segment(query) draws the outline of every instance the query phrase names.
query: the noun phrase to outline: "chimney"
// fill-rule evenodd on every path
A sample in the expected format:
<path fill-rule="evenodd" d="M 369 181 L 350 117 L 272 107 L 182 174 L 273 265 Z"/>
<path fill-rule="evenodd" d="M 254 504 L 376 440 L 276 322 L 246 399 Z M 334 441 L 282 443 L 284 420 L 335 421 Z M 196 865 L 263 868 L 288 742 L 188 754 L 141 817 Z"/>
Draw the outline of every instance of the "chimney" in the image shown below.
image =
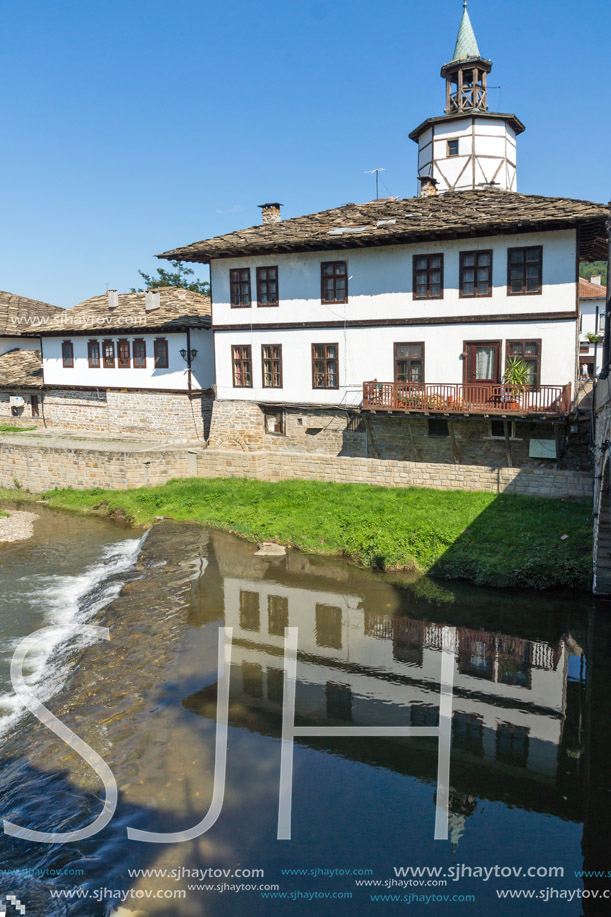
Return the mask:
<path fill-rule="evenodd" d="M 159 308 L 160 306 L 160 292 L 157 290 L 146 290 L 145 293 L 145 312 L 149 312 Z"/>
<path fill-rule="evenodd" d="M 602 275 L 595 275 L 590 278 L 590 283 L 591 283 L 595 285 L 602 286 Z"/>
<path fill-rule="evenodd" d="M 437 187 L 438 181 L 431 176 L 420 176 L 419 178 L 421 186 L 420 196 L 433 196 L 437 195 Z"/>
<path fill-rule="evenodd" d="M 108 307 L 111 311 L 117 308 L 118 304 L 118 290 L 108 289 L 107 292 Z"/>
<path fill-rule="evenodd" d="M 262 220 L 263 224 L 277 223 L 281 222 L 282 218 L 280 209 L 283 205 L 277 202 L 273 202 L 271 203 L 265 203 L 261 205 L 257 205 L 262 209 Z"/>

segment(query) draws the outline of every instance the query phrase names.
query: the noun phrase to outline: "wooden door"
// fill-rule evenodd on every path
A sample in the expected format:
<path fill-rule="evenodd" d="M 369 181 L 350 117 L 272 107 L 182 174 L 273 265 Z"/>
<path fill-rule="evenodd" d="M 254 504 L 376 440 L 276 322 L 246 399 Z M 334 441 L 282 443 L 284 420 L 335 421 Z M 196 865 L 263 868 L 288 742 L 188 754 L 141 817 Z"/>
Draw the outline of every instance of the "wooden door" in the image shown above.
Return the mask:
<path fill-rule="evenodd" d="M 487 342 L 466 342 L 466 352 L 465 383 L 485 383 L 492 384 L 500 382 L 500 341 L 489 341 Z"/>

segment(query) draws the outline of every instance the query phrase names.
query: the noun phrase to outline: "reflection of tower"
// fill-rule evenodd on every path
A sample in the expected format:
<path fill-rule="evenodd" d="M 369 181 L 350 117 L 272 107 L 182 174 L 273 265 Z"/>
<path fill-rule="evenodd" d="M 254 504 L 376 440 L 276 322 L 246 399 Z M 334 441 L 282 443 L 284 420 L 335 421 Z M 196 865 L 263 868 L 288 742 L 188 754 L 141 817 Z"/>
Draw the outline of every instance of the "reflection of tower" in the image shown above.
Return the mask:
<path fill-rule="evenodd" d="M 456 853 L 460 840 L 464 834 L 467 818 L 474 813 L 477 805 L 477 797 L 463 793 L 451 788 L 450 792 L 448 825 L 449 829 L 449 838 L 451 845 L 452 853 Z"/>
<path fill-rule="evenodd" d="M 469 190 L 492 186 L 504 190 L 517 190 L 516 175 L 516 137 L 525 127 L 515 115 L 490 112 L 488 108 L 488 90 L 487 79 L 492 67 L 492 61 L 482 58 L 464 0 L 464 10 L 452 60 L 442 66 L 441 75 L 446 81 L 446 106 L 444 115 L 427 119 L 410 134 L 410 138 L 419 144 L 418 168 L 419 194 L 424 193 L 421 179 L 426 176 L 435 180 L 438 191 Z"/>

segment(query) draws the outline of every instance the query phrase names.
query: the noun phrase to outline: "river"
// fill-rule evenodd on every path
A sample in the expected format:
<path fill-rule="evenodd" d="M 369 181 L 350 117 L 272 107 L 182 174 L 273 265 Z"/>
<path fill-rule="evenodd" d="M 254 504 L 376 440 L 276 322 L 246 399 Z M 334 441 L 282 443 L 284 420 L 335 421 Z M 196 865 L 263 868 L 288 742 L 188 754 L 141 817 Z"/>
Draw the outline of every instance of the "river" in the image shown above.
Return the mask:
<path fill-rule="evenodd" d="M 23 828 L 66 833 L 91 824 L 104 808 L 105 788 L 90 764 L 29 713 L 11 685 L 10 662 L 21 639 L 44 626 L 45 632 L 25 661 L 25 681 L 35 696 L 107 763 L 118 785 L 117 809 L 103 831 L 78 841 L 45 844 L 4 834 L 2 841 L 2 892 L 9 915 L 18 913 L 13 897 L 25 905 L 27 917 L 108 917 L 112 914 L 255 917 L 268 914 L 365 915 L 381 912 L 429 913 L 434 907 L 451 914 L 607 914 L 611 881 L 583 878 L 580 871 L 608 869 L 611 782 L 608 751 L 609 609 L 586 595 L 499 591 L 425 579 L 414 583 L 295 552 L 273 560 L 255 556 L 256 547 L 231 536 L 165 520 L 144 534 L 109 521 L 73 516 L 38 507 L 34 539 L 0 547 L 0 598 L 3 638 L 0 660 L 0 796 L 3 818 Z M 208 831 L 184 841 L 129 839 L 127 829 L 165 834 L 190 831 L 210 810 L 214 783 L 217 704 L 222 703 L 224 667 L 218 668 L 219 629 L 231 629 L 226 777 L 219 814 Z M 285 627 L 298 628 L 294 723 L 293 757 L 292 780 L 284 782 L 283 839 L 278 839 L 280 776 L 283 716 Z M 438 738 L 442 655 L 452 668 L 451 739 L 447 839 L 434 840 L 436 818 L 444 820 L 443 791 L 437 799 L 437 777 L 443 742 Z M 430 735 L 341 735 L 340 729 L 427 727 Z M 84 623 L 109 627 L 109 641 L 82 633 Z"/>

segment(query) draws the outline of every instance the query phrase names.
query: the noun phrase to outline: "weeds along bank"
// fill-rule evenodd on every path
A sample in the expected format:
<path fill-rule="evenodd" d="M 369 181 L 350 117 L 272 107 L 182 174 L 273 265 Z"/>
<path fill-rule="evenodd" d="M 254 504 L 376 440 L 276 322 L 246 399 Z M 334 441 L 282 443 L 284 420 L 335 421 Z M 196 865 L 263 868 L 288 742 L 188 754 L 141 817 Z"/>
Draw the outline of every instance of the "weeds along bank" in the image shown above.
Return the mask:
<path fill-rule="evenodd" d="M 148 525 L 161 515 L 233 532 L 254 541 L 275 541 L 310 553 L 345 556 L 361 566 L 390 571 L 404 570 L 505 588 L 590 588 L 592 531 L 591 504 L 589 500 L 560 500 L 520 495 L 423 488 L 400 488 L 304 481 L 265 482 L 240 478 L 175 480 L 161 486 L 123 490 L 92 489 L 51 491 L 43 496 L 50 507 L 122 518 L 136 525 Z M 6 490 L 3 497 L 15 500 L 16 492 Z M 36 499 L 18 492 L 17 499 Z"/>

